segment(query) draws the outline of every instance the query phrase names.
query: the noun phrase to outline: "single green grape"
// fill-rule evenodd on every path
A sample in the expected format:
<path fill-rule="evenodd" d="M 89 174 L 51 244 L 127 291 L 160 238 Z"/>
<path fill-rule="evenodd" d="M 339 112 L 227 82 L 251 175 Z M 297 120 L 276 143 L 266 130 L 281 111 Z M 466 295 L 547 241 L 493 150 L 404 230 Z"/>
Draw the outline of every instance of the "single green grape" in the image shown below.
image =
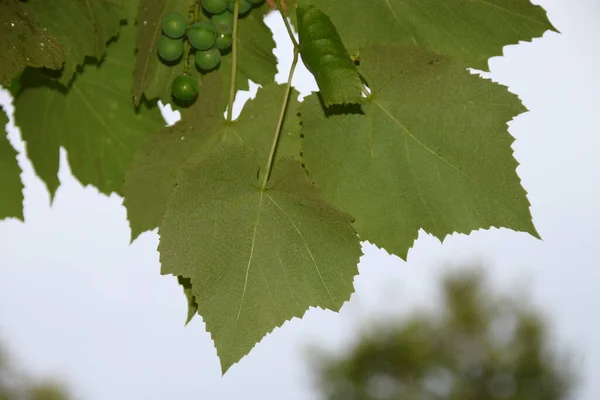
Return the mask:
<path fill-rule="evenodd" d="M 159 55 L 164 61 L 171 62 L 175 61 L 182 57 L 184 50 L 184 43 L 182 39 L 173 39 L 165 35 L 161 35 L 158 41 L 157 46 L 157 50 Z"/>
<path fill-rule="evenodd" d="M 176 77 L 173 81 L 171 87 L 171 91 L 174 98 L 183 101 L 187 102 L 195 99 L 198 94 L 199 87 L 198 82 L 195 78 L 189 75 L 184 74 Z"/>
<path fill-rule="evenodd" d="M 202 6 L 208 13 L 213 14 L 219 14 L 226 10 L 227 8 L 227 0 L 203 0 L 202 2 Z"/>
<path fill-rule="evenodd" d="M 162 23 L 162 29 L 164 34 L 169 37 L 175 39 L 181 38 L 184 35 L 187 28 L 187 23 L 185 19 L 181 14 L 177 13 L 170 13 L 163 18 Z"/>
<path fill-rule="evenodd" d="M 233 41 L 232 34 L 232 30 L 229 28 L 221 25 L 217 27 L 215 46 L 218 49 L 224 51 L 228 49 L 232 46 Z"/>
<path fill-rule="evenodd" d="M 211 18 L 211 24 L 216 28 L 217 28 L 221 25 L 222 25 L 229 28 L 230 30 L 233 26 L 233 13 L 228 10 L 225 11 L 219 14 L 213 15 Z"/>
<path fill-rule="evenodd" d="M 196 51 L 195 56 L 195 62 L 198 67 L 199 68 L 204 71 L 209 71 L 215 68 L 219 65 L 221 56 L 220 51 L 216 48 L 212 48 L 205 51 Z"/>
<path fill-rule="evenodd" d="M 238 13 L 241 15 L 247 13 L 252 7 L 252 3 L 251 3 L 247 0 L 238 0 L 239 2 L 239 9 Z M 233 14 L 234 10 L 235 0 L 228 0 L 228 10 L 232 12 Z"/>
<path fill-rule="evenodd" d="M 215 29 L 212 24 L 206 21 L 197 22 L 192 25 L 188 31 L 187 37 L 190 43 L 195 49 L 200 50 L 207 50 L 211 48 L 215 45 L 216 36 Z"/>

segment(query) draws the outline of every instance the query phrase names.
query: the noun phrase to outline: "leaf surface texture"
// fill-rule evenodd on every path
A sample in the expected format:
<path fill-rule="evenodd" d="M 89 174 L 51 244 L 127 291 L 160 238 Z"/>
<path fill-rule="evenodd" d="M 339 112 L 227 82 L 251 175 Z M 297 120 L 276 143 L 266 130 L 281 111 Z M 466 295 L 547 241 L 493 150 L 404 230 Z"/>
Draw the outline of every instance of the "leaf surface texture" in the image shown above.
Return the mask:
<path fill-rule="evenodd" d="M 223 119 L 218 95 L 221 91 L 222 85 L 220 73 L 211 73 L 204 78 L 205 89 L 213 93 L 215 97 L 199 97 L 195 104 L 185 111 L 178 123 L 154 134 L 145 142 L 136 155 L 126 178 L 124 203 L 127 209 L 133 239 L 143 232 L 158 227 L 165 210 L 167 202 L 177 182 L 179 171 L 189 157 L 199 152 L 206 152 L 222 140 L 231 140 L 238 143 L 244 143 L 260 152 L 262 158 L 266 164 L 269 148 L 278 119 L 281 103 L 284 96 L 285 86 L 273 83 L 258 90 L 255 98 L 248 101 L 238 119 L 229 124 Z M 298 92 L 292 90 L 277 152 L 278 157 L 290 156 L 299 159 L 300 147 L 300 123 L 297 115 L 299 104 L 297 100 Z"/>
<path fill-rule="evenodd" d="M 124 26 L 118 40 L 111 45 L 101 63 L 88 64 L 68 89 L 58 85 L 40 71 L 26 71 L 20 79 L 25 88 L 15 99 L 15 117 L 27 146 L 28 155 L 37 173 L 46 184 L 52 195 L 58 187 L 59 147 L 67 149 L 69 163 L 73 174 L 83 185 L 92 184 L 105 194 L 115 192 L 121 194 L 125 172 L 131 162 L 133 155 L 148 134 L 159 129 L 164 123 L 157 107 L 151 108 L 143 103 L 138 112 L 134 110 L 130 95 L 134 58 L 135 26 Z"/>
<path fill-rule="evenodd" d="M 263 336 L 293 317 L 301 317 L 310 306 L 337 310 L 350 296 L 360 254 L 359 239 L 351 225 L 351 218 L 324 201 L 298 162 L 290 158 L 280 160 L 273 172 L 271 183 L 264 191 L 259 188 L 255 169 L 265 161 L 250 148 L 229 141 L 216 147 L 207 155 L 196 161 L 192 159 L 186 164 L 172 195 L 159 229 L 162 272 L 190 278 L 198 308 L 214 341 L 224 371 L 248 353 Z"/>
<path fill-rule="evenodd" d="M 396 45 L 374 45 L 361 50 L 362 61 L 360 71 L 370 85 L 373 96 L 361 107 L 345 108 L 325 113 L 317 93 L 307 97 L 301 107 L 303 131 L 303 155 L 309 175 L 323 191 L 325 198 L 356 218 L 355 226 L 362 238 L 405 258 L 421 228 L 441 239 L 454 232 L 467 233 L 480 228 L 504 227 L 537 235 L 532 223 L 526 193 L 521 186 L 511 146 L 513 139 L 507 130 L 507 122 L 525 110 L 519 99 L 503 86 L 468 73 L 463 64 L 409 44 Z"/>
<path fill-rule="evenodd" d="M 424 46 L 438 53 L 454 57 L 466 63 L 473 68 L 488 70 L 488 58 L 502 54 L 502 48 L 507 45 L 529 40 L 542 36 L 546 30 L 556 30 L 549 21 L 543 8 L 526 0 L 371 0 L 294 0 L 301 5 L 311 4 L 318 7 L 331 17 L 344 43 L 351 53 L 372 42 L 388 43 L 407 42 Z"/>

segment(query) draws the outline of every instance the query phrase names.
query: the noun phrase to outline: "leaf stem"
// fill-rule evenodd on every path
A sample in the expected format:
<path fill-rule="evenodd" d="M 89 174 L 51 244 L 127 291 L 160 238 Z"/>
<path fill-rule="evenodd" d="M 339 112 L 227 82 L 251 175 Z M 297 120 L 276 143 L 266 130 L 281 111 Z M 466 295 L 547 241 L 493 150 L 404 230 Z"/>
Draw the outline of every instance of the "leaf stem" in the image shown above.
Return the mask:
<path fill-rule="evenodd" d="M 281 0 L 276 0 L 276 6 L 284 22 L 286 29 L 295 49 L 299 49 L 299 45 L 297 41 L 296 40 L 287 17 L 285 14 L 281 5 Z"/>
<path fill-rule="evenodd" d="M 199 16 L 200 6 L 201 0 L 197 0 L 195 3 L 194 10 L 194 22 L 198 22 L 199 20 Z"/>
<path fill-rule="evenodd" d="M 227 122 L 232 122 L 233 103 L 235 99 L 236 90 L 235 89 L 236 85 L 238 55 L 237 50 L 238 19 L 239 13 L 239 0 L 234 0 L 233 25 L 233 30 L 232 53 L 232 65 L 230 86 L 229 99 L 227 111 Z"/>
<path fill-rule="evenodd" d="M 272 168 L 277 145 L 281 132 L 292 86 L 292 80 L 299 57 L 299 52 L 298 47 L 294 47 L 294 54 L 287 82 L 286 88 L 279 118 L 267 162 L 266 170 L 261 188 L 263 190 L 265 189 L 271 173 Z"/>

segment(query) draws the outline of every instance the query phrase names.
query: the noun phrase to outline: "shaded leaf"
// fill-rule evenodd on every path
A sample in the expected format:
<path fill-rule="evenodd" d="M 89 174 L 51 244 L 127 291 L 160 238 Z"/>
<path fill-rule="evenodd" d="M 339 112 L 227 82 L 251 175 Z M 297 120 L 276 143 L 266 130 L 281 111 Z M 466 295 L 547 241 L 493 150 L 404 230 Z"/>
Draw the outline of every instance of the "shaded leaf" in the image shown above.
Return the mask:
<path fill-rule="evenodd" d="M 301 107 L 303 130 L 303 155 L 309 175 L 323 191 L 325 198 L 355 217 L 355 226 L 362 238 L 404 258 L 421 228 L 441 239 L 454 232 L 467 233 L 480 228 L 504 227 L 538 236 L 531 220 L 528 200 L 516 172 L 517 164 L 511 148 L 513 138 L 507 131 L 507 122 L 525 110 L 518 98 L 500 85 L 468 73 L 463 64 L 409 44 L 396 45 L 374 45 L 361 50 L 361 73 L 369 83 L 373 94 L 361 109 L 346 108 L 325 114 L 317 94 L 307 97 Z"/>
<path fill-rule="evenodd" d="M 26 3 L 16 0 L 0 0 L 0 49 L 2 60 L 0 67 L 0 85 L 6 86 L 28 66 L 38 68 L 61 69 L 64 62 L 65 56 L 63 47 L 38 21 Z"/>
<path fill-rule="evenodd" d="M 132 104 L 130 94 L 134 57 L 135 26 L 127 26 L 122 29 L 120 38 L 109 47 L 106 56 L 100 64 L 87 64 L 82 74 L 78 75 L 71 87 L 67 90 L 39 71 L 25 71 L 20 80 L 25 88 L 15 100 L 15 118 L 27 146 L 28 155 L 37 173 L 53 195 L 59 185 L 57 175 L 59 164 L 59 149 L 62 145 L 67 150 L 69 163 L 74 176 L 84 185 L 92 184 L 105 194 L 113 192 L 121 194 L 124 176 L 136 150 L 149 133 L 158 129 L 164 124 L 158 108 L 143 104 L 136 113 Z"/>
<path fill-rule="evenodd" d="M 8 140 L 5 127 L 8 122 L 8 117 L 0 107 L 0 125 L 3 131 L 0 135 L 0 220 L 13 217 L 18 219 L 23 220 L 23 185 L 20 178 L 21 170 L 16 160 L 17 153 Z"/>
<path fill-rule="evenodd" d="M 232 140 L 244 143 L 258 150 L 264 162 L 260 167 L 264 169 L 269 149 L 275 130 L 285 90 L 285 85 L 272 84 L 258 90 L 255 98 L 248 101 L 238 119 L 229 124 L 223 119 L 218 95 L 222 86 L 220 73 L 210 73 L 203 81 L 206 90 L 215 94 L 215 97 L 201 97 L 182 115 L 182 119 L 176 124 L 152 135 L 139 150 L 126 176 L 124 203 L 127 210 L 132 232 L 132 240 L 145 231 L 158 227 L 164 213 L 168 199 L 177 181 L 178 174 L 181 167 L 191 155 L 197 153 L 199 148 L 209 149 L 221 140 Z M 300 127 L 297 112 L 299 104 L 297 100 L 298 92 L 292 90 L 278 148 L 277 157 L 289 156 L 299 158 L 300 144 Z"/>
<path fill-rule="evenodd" d="M 178 278 L 178 282 L 182 287 L 188 303 L 188 312 L 186 320 L 186 325 L 191 321 L 198 311 L 198 306 L 196 302 L 195 297 L 192 292 L 191 281 L 190 279 L 179 276 Z"/>
<path fill-rule="evenodd" d="M 318 85 L 326 107 L 333 104 L 360 103 L 362 99 L 362 91 L 363 85 L 355 66 L 342 42 L 336 29 L 328 16 L 314 6 L 299 6 L 296 11 L 297 17 L 300 52 L 303 61 L 308 70 L 313 74 Z"/>
<path fill-rule="evenodd" d="M 361 47 L 373 42 L 387 43 L 404 42 L 422 45 L 438 53 L 454 57 L 465 62 L 471 67 L 488 71 L 488 58 L 502 54 L 502 49 L 505 45 L 514 44 L 541 36 L 548 30 L 556 30 L 549 21 L 543 8 L 537 5 L 531 4 L 530 0 L 446 0 L 442 2 L 434 1 L 394 0 L 371 0 L 367 3 L 363 0 L 294 0 L 301 5 L 313 4 L 330 16 L 347 48 L 352 55 Z"/>
<path fill-rule="evenodd" d="M 104 56 L 108 41 L 118 34 L 121 21 L 125 20 L 128 15 L 128 1 L 106 0 L 54 0 L 50 1 L 42 0 L 28 0 L 27 5 L 29 12 L 33 13 L 39 22 L 63 47 L 65 51 L 65 62 L 59 81 L 62 85 L 68 84 L 79 66 L 83 65 L 86 57 L 92 57 L 98 60 Z"/>
<path fill-rule="evenodd" d="M 286 157 L 276 163 L 271 182 L 266 189 L 260 190 L 255 170 L 265 162 L 257 153 L 239 145 L 228 143 L 216 147 L 208 156 L 202 154 L 199 160 L 190 159 L 183 169 L 159 229 L 162 273 L 189 277 L 198 308 L 215 343 L 224 373 L 247 353 L 263 336 L 293 317 L 301 317 L 309 307 L 316 306 L 337 311 L 350 296 L 360 254 L 359 239 L 350 224 L 351 218 L 326 203 L 308 180 L 300 164 Z"/>

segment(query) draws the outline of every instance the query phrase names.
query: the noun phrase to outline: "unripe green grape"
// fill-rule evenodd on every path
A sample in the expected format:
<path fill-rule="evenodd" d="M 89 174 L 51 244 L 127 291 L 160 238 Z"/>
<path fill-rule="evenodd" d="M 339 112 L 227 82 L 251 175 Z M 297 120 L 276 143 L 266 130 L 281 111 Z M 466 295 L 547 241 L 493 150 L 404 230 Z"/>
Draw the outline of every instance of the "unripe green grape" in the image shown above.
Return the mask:
<path fill-rule="evenodd" d="M 213 15 L 211 18 L 211 24 L 218 29 L 218 27 L 222 25 L 227 28 L 231 29 L 233 25 L 233 13 L 228 10 L 225 11 L 219 14 Z"/>
<path fill-rule="evenodd" d="M 232 34 L 232 30 L 223 26 L 219 26 L 217 29 L 216 41 L 215 42 L 215 47 L 220 50 L 225 50 L 229 49 L 232 45 L 233 41 Z"/>
<path fill-rule="evenodd" d="M 157 50 L 159 55 L 164 61 L 171 62 L 178 60 L 183 55 L 184 49 L 184 43 L 182 39 L 173 39 L 165 35 L 161 35 L 158 41 L 157 46 Z"/>
<path fill-rule="evenodd" d="M 202 21 L 193 24 L 188 31 L 187 37 L 190 43 L 195 49 L 200 50 L 207 50 L 214 46 L 216 38 L 215 29 L 210 22 Z"/>
<path fill-rule="evenodd" d="M 212 48 L 205 51 L 196 51 L 195 58 L 196 65 L 202 70 L 209 71 L 215 68 L 219 65 L 221 56 L 220 51 L 216 48 Z"/>
<path fill-rule="evenodd" d="M 198 82 L 195 78 L 189 75 L 184 74 L 176 77 L 173 81 L 171 87 L 171 91 L 174 98 L 182 101 L 187 102 L 195 99 L 198 94 L 199 87 Z"/>
<path fill-rule="evenodd" d="M 239 2 L 239 8 L 238 13 L 240 14 L 244 14 L 248 12 L 252 8 L 252 4 L 247 0 L 238 0 Z M 232 12 L 234 12 L 235 0 L 228 0 L 228 10 Z"/>
<path fill-rule="evenodd" d="M 208 13 L 213 14 L 219 14 L 226 10 L 227 8 L 227 0 L 203 0 L 202 2 L 202 6 Z"/>
<path fill-rule="evenodd" d="M 162 29 L 164 34 L 169 37 L 175 39 L 181 38 L 185 33 L 187 27 L 187 23 L 184 17 L 178 13 L 170 13 L 163 18 L 162 23 Z"/>

